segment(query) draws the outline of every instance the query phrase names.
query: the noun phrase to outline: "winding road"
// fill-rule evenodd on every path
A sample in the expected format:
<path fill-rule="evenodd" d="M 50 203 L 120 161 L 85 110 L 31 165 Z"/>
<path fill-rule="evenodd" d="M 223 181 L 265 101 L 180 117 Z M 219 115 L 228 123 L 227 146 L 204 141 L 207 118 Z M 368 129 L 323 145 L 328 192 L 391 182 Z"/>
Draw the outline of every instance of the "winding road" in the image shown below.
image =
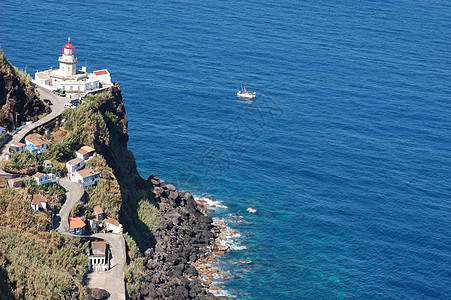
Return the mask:
<path fill-rule="evenodd" d="M 123 269 L 126 263 L 125 250 L 125 242 L 122 234 L 106 233 L 97 233 L 90 235 L 84 235 L 80 237 L 93 237 L 105 240 L 110 246 L 112 257 L 110 264 L 110 270 L 97 272 L 92 272 L 88 274 L 88 286 L 107 290 L 111 295 L 110 299 L 126 299 Z M 82 197 L 84 193 L 84 190 L 82 186 L 73 182 L 66 178 L 60 179 L 60 185 L 67 191 L 66 196 L 66 200 L 59 213 L 54 220 L 54 229 L 64 235 L 76 237 L 76 235 L 69 233 L 69 219 L 70 213 L 73 207 Z"/>
<path fill-rule="evenodd" d="M 111 295 L 109 299 L 115 299 L 122 300 L 126 299 L 124 275 L 123 269 L 126 263 L 125 242 L 122 234 L 104 233 L 98 233 L 91 235 L 85 235 L 81 237 L 93 237 L 105 240 L 110 246 L 112 257 L 110 264 L 110 270 L 103 272 L 92 272 L 88 274 L 88 286 L 94 288 L 102 288 L 108 291 Z M 13 141 L 19 142 L 31 131 L 57 118 L 65 110 L 64 103 L 70 101 L 65 97 L 61 97 L 54 94 L 48 90 L 37 85 L 35 87 L 39 93 L 41 99 L 49 99 L 52 103 L 52 112 L 34 123 L 25 126 L 13 135 L 11 141 L 4 145 L 1 154 L 0 160 L 3 160 L 8 153 L 10 145 Z M 72 182 L 67 178 L 62 178 L 59 183 L 66 191 L 66 200 L 59 213 L 54 219 L 52 224 L 54 229 L 64 235 L 77 237 L 69 232 L 69 219 L 70 213 L 73 207 L 84 196 L 84 190 L 82 186 L 76 183 Z M 0 168 L 0 177 L 9 178 L 15 177 L 18 175 L 9 173 Z"/>

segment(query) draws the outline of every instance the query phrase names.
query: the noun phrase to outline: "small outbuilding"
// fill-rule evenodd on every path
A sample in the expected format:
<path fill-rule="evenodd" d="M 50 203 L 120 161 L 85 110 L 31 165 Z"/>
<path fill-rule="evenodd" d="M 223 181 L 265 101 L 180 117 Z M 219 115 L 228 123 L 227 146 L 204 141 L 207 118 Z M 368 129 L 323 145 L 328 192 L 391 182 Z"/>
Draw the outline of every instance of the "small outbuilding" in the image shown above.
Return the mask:
<path fill-rule="evenodd" d="M 31 207 L 32 209 L 36 211 L 37 211 L 40 209 L 47 210 L 47 205 L 48 201 L 47 198 L 40 194 L 35 194 L 32 196 Z"/>
<path fill-rule="evenodd" d="M 53 163 L 49 160 L 44 160 L 43 164 L 44 168 L 51 168 L 53 167 Z"/>
<path fill-rule="evenodd" d="M 89 146 L 84 146 L 77 150 L 76 153 L 76 157 L 83 160 L 87 160 L 91 157 L 92 157 L 95 151 L 96 150 Z"/>
<path fill-rule="evenodd" d="M 10 145 L 9 150 L 10 154 L 18 153 L 22 153 L 24 150 L 26 145 L 24 143 L 18 142 L 13 141 Z"/>
<path fill-rule="evenodd" d="M 107 217 L 106 222 L 107 229 L 108 231 L 112 231 L 114 233 L 122 233 L 123 229 L 122 224 L 119 223 L 119 221 L 113 218 Z"/>
<path fill-rule="evenodd" d="M 105 216 L 103 209 L 99 206 L 97 205 L 96 204 L 93 208 L 96 218 L 100 221 L 104 220 Z"/>
<path fill-rule="evenodd" d="M 8 179 L 8 185 L 11 187 L 22 187 L 23 185 L 23 183 L 22 178 L 17 177 L 17 178 Z"/>

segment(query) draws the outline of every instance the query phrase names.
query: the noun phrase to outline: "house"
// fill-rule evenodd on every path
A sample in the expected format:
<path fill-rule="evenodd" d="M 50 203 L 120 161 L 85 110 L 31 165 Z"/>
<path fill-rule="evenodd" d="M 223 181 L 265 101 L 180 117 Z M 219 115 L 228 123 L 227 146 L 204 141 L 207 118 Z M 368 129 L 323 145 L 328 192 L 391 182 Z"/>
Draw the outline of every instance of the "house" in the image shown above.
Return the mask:
<path fill-rule="evenodd" d="M 43 164 L 44 168 L 51 168 L 53 167 L 53 163 L 49 160 L 44 160 Z"/>
<path fill-rule="evenodd" d="M 69 232 L 76 235 L 82 235 L 84 234 L 86 225 L 83 220 L 79 217 L 74 217 L 70 219 L 70 221 Z"/>
<path fill-rule="evenodd" d="M 93 169 L 89 168 L 87 169 L 83 169 L 75 172 L 73 177 L 75 178 L 72 181 L 76 182 L 80 184 L 84 187 L 88 186 L 93 185 L 100 179 L 100 172 L 95 172 Z"/>
<path fill-rule="evenodd" d="M 96 204 L 93 208 L 96 218 L 100 221 L 104 220 L 105 216 L 103 209 L 99 206 L 97 205 Z"/>
<path fill-rule="evenodd" d="M 22 152 L 25 150 L 25 146 L 27 146 L 23 143 L 14 141 L 10 144 L 10 146 L 9 150 L 10 154 L 13 154 L 17 152 L 21 153 Z"/>
<path fill-rule="evenodd" d="M 99 232 L 100 223 L 98 219 L 89 219 L 89 224 L 91 229 L 93 233 L 95 233 Z"/>
<path fill-rule="evenodd" d="M 33 177 L 36 181 L 38 185 L 43 185 L 48 184 L 59 183 L 59 180 L 60 178 L 56 176 L 56 175 L 52 173 L 46 174 L 38 172 L 37 173 L 33 175 Z"/>
<path fill-rule="evenodd" d="M 96 150 L 91 147 L 87 146 L 83 146 L 83 147 L 76 151 L 76 157 L 83 160 L 88 160 L 94 153 L 95 151 Z"/>
<path fill-rule="evenodd" d="M 26 145 L 25 150 L 28 150 L 31 154 L 36 155 L 40 154 L 46 151 L 47 151 L 47 143 L 42 140 L 42 136 L 40 134 L 34 133 L 25 137 L 25 143 Z"/>
<path fill-rule="evenodd" d="M 68 171 L 68 175 L 70 180 L 73 181 L 75 181 L 74 176 L 76 171 L 83 169 L 85 165 L 85 161 L 79 158 L 74 158 L 66 163 L 66 167 Z"/>
<path fill-rule="evenodd" d="M 88 255 L 89 260 L 88 267 L 88 271 L 105 271 L 109 270 L 109 265 L 108 244 L 104 241 L 93 241 L 91 244 L 91 248 Z"/>
<path fill-rule="evenodd" d="M 37 211 L 40 209 L 46 210 L 47 208 L 47 202 L 48 202 L 47 198 L 46 198 L 40 194 L 35 194 L 32 196 L 31 207 L 32 209 L 36 211 Z"/>
<path fill-rule="evenodd" d="M 22 187 L 23 185 L 23 183 L 22 178 L 17 177 L 17 178 L 8 179 L 8 185 L 11 187 Z"/>
<path fill-rule="evenodd" d="M 108 217 L 107 216 L 106 223 L 107 229 L 108 231 L 112 231 L 114 233 L 122 233 L 123 227 L 122 229 L 122 225 L 118 222 L 118 220 Z"/>

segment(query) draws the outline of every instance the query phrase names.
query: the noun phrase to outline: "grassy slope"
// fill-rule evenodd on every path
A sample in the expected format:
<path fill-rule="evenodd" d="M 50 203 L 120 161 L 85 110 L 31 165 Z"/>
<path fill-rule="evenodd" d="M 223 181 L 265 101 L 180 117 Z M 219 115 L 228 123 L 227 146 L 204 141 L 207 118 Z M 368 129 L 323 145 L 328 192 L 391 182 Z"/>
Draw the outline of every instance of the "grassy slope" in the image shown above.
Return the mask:
<path fill-rule="evenodd" d="M 0 190 L 0 279 L 0 294 L 3 298 L 34 299 L 40 296 L 48 299 L 54 293 L 68 298 L 79 293 L 72 286 L 76 286 L 82 292 L 82 280 L 87 268 L 88 259 L 84 252 L 87 245 L 77 240 L 65 239 L 58 233 L 38 232 L 38 228 L 49 221 L 43 212 L 32 212 L 26 189 L 16 189 L 6 188 Z M 79 272 L 74 278 L 68 272 L 73 267 Z"/>

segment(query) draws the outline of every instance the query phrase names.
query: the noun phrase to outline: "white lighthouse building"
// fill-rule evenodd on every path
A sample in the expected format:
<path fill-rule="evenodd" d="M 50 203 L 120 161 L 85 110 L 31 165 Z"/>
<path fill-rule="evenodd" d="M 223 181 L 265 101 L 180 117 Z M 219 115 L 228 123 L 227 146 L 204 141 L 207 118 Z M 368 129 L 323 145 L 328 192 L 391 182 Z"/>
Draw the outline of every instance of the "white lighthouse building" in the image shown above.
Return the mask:
<path fill-rule="evenodd" d="M 91 73 L 86 73 L 86 67 L 82 67 L 79 71 L 76 67 L 78 59 L 75 56 L 75 48 L 71 43 L 69 37 L 67 44 L 62 47 L 62 56 L 59 57 L 59 69 L 51 69 L 35 73 L 35 83 L 49 89 L 62 89 L 66 91 L 66 93 L 83 93 L 108 87 L 112 85 L 110 73 L 106 69 L 102 70 L 98 70 Z"/>

